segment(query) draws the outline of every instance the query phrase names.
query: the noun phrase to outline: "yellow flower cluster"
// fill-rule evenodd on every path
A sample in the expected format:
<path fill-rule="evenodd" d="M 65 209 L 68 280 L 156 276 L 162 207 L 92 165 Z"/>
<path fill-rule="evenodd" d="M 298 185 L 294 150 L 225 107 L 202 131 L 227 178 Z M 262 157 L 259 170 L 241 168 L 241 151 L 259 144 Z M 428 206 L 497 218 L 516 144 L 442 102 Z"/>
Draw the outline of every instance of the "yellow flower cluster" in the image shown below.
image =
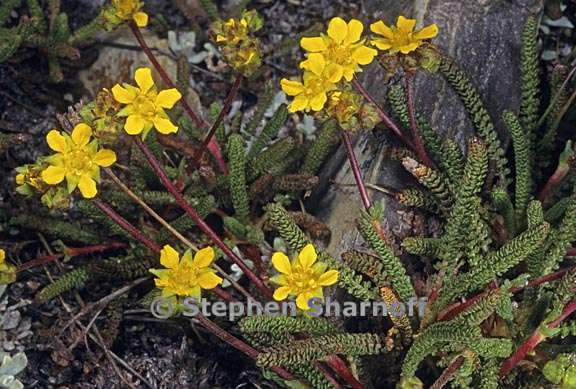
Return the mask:
<path fill-rule="evenodd" d="M 348 22 L 339 17 L 334 17 L 329 23 L 327 32 L 317 37 L 306 37 L 301 39 L 300 45 L 306 52 L 306 59 L 299 64 L 304 71 L 302 81 L 282 79 L 281 84 L 283 91 L 294 98 L 289 107 L 290 112 L 305 111 L 321 111 L 330 97 L 332 101 L 331 108 L 337 106 L 338 120 L 342 118 L 342 114 L 349 119 L 360 108 L 352 105 L 347 109 L 343 109 L 342 105 L 345 100 L 352 102 L 358 100 L 350 96 L 344 99 L 342 94 L 338 93 L 339 88 L 338 84 L 341 80 L 352 81 L 354 74 L 362 71 L 361 67 L 370 64 L 378 53 L 376 49 L 366 46 L 366 39 L 362 37 L 364 26 L 359 20 L 353 19 Z M 371 24 L 371 32 L 381 36 L 371 40 L 370 44 L 383 51 L 392 54 L 400 53 L 404 55 L 408 54 L 419 48 L 425 40 L 435 37 L 439 31 L 435 24 L 414 32 L 416 21 L 399 16 L 396 26 L 388 27 L 381 21 Z M 341 92 L 349 96 L 352 92 Z"/>
<path fill-rule="evenodd" d="M 280 286 L 275 291 L 273 296 L 275 300 L 279 301 L 284 300 L 289 296 L 296 296 L 296 304 L 298 308 L 305 311 L 310 309 L 309 304 L 310 299 L 315 298 L 323 299 L 323 287 L 334 285 L 338 280 L 339 274 L 337 270 L 327 270 L 327 263 L 317 261 L 317 254 L 313 244 L 309 244 L 304 247 L 296 258 L 291 262 L 285 254 L 281 252 L 276 252 L 272 257 L 272 263 L 274 267 L 280 274 L 271 278 L 272 282 Z"/>
<path fill-rule="evenodd" d="M 140 28 L 146 27 L 148 23 L 148 15 L 142 11 L 143 3 L 141 0 L 112 0 L 111 4 L 107 7 L 103 7 L 102 14 L 103 18 L 107 22 L 105 27 L 110 30 L 126 21 L 133 21 Z"/>
<path fill-rule="evenodd" d="M 263 27 L 263 22 L 254 9 L 249 11 L 244 11 L 239 19 L 231 18 L 226 21 L 219 20 L 213 23 L 211 27 L 211 31 L 215 42 L 219 46 L 224 57 L 229 64 L 239 72 L 246 76 L 250 76 L 260 67 L 262 62 L 260 48 L 260 40 L 252 35 Z"/>
<path fill-rule="evenodd" d="M 224 280 L 215 274 L 215 270 L 209 266 L 214 262 L 215 254 L 212 247 L 207 247 L 198 251 L 193 258 L 191 251 L 187 250 L 180 260 L 180 254 L 168 244 L 161 251 L 160 262 L 166 269 L 150 269 L 151 273 L 158 277 L 155 281 L 156 286 L 162 290 L 162 297 L 166 298 L 174 296 L 179 297 L 192 297 L 198 300 L 201 298 L 201 289 L 213 289 Z"/>

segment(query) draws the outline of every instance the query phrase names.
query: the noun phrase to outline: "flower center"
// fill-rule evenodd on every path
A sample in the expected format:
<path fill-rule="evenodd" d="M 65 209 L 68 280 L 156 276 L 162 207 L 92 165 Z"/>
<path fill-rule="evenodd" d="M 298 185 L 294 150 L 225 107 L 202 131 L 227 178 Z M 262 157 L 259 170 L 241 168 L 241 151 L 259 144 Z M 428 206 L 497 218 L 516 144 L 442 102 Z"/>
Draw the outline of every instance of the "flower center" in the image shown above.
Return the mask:
<path fill-rule="evenodd" d="M 338 44 L 331 42 L 328 48 L 328 58 L 335 63 L 342 65 L 344 65 L 352 63 L 352 55 L 350 46 L 343 46 L 342 44 Z"/>
<path fill-rule="evenodd" d="M 83 149 L 75 149 L 67 154 L 65 158 L 66 171 L 79 176 L 90 171 L 94 164 L 90 155 Z"/>
<path fill-rule="evenodd" d="M 412 38 L 412 33 L 400 29 L 394 28 L 393 29 L 394 34 L 393 37 L 393 41 L 395 45 L 399 47 L 408 45 L 414 41 Z"/>
<path fill-rule="evenodd" d="M 134 100 L 133 104 L 135 111 L 142 116 L 146 118 L 151 120 L 155 115 L 156 109 L 155 105 L 149 96 L 145 95 L 140 95 Z"/>
<path fill-rule="evenodd" d="M 317 281 L 312 268 L 307 269 L 303 269 L 300 265 L 297 265 L 291 275 L 287 276 L 289 287 L 298 294 L 305 292 L 312 291 L 318 287 Z"/>

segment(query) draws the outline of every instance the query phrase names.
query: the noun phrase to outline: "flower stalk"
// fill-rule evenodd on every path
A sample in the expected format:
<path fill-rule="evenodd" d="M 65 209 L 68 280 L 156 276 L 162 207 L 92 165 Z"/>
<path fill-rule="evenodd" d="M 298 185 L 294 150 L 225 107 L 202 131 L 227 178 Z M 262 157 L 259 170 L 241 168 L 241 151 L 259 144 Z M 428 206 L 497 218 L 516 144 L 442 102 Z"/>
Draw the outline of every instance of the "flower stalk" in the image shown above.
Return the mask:
<path fill-rule="evenodd" d="M 413 83 L 414 77 L 414 73 L 408 70 L 405 74 L 405 85 L 407 97 L 407 104 L 410 124 L 412 132 L 413 137 L 415 142 L 416 151 L 422 163 L 429 167 L 434 167 L 434 164 L 428 155 L 422 140 L 418 126 L 415 110 L 414 99 Z"/>
<path fill-rule="evenodd" d="M 161 248 L 156 242 L 154 242 L 145 236 L 129 222 L 120 215 L 113 209 L 110 206 L 99 199 L 93 199 L 92 203 L 98 208 L 112 220 L 131 235 L 137 240 L 156 254 L 160 254 Z"/>
<path fill-rule="evenodd" d="M 344 143 L 347 155 L 360 195 L 363 204 L 366 210 L 367 210 L 371 207 L 371 203 L 362 177 L 357 159 L 355 154 L 353 148 L 349 133 L 346 131 L 341 131 L 342 139 Z"/>
<path fill-rule="evenodd" d="M 201 148 L 202 152 L 207 148 L 214 135 L 224 119 L 230 110 L 231 106 L 235 99 L 239 91 L 243 77 L 241 74 L 237 74 L 237 75 L 226 99 L 224 106 L 220 112 L 216 120 L 210 129 L 207 135 L 204 140 Z"/>
<path fill-rule="evenodd" d="M 343 360 L 339 357 L 335 355 L 331 355 L 326 361 L 327 365 L 331 368 L 346 382 L 354 389 L 365 389 L 364 385 L 357 380 L 351 372 Z"/>
<path fill-rule="evenodd" d="M 158 161 L 152 153 L 139 137 L 134 137 L 135 142 L 146 158 L 160 180 L 166 188 L 172 195 L 181 208 L 187 213 L 201 230 L 209 237 L 211 241 L 221 249 L 234 263 L 238 265 L 243 272 L 266 297 L 272 297 L 272 292 L 263 282 L 244 262 L 238 255 L 234 253 L 201 217 L 187 202 L 179 191 L 170 180 Z"/>
<path fill-rule="evenodd" d="M 387 127 L 391 129 L 402 141 L 414 150 L 418 150 L 417 149 L 413 142 L 409 140 L 396 124 L 380 106 L 370 94 L 362 85 L 355 75 L 352 80 L 352 84 L 361 95 L 369 102 L 373 105 L 381 119 Z"/>

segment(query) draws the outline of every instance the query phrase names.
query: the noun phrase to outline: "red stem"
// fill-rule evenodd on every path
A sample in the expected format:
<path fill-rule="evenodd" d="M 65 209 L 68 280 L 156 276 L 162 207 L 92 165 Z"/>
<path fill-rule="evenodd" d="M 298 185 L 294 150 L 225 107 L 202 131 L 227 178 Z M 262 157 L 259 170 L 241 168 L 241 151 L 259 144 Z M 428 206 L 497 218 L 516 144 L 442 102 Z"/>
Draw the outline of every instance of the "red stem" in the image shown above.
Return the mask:
<path fill-rule="evenodd" d="M 340 357 L 334 355 L 329 357 L 326 361 L 327 365 L 333 369 L 336 373 L 355 389 L 365 389 L 364 385 L 357 380 L 352 374 L 345 363 Z"/>
<path fill-rule="evenodd" d="M 67 247 L 64 253 L 60 253 L 52 255 L 43 256 L 34 260 L 28 261 L 23 264 L 18 268 L 17 272 L 21 272 L 35 267 L 43 265 L 56 260 L 65 256 L 73 257 L 81 255 L 101 252 L 109 250 L 119 249 L 127 247 L 127 244 L 120 242 L 110 242 L 110 243 L 77 248 Z"/>
<path fill-rule="evenodd" d="M 156 243 L 149 239 L 140 232 L 134 226 L 115 211 L 111 207 L 105 203 L 98 199 L 93 199 L 92 202 L 97 207 L 111 219 L 115 222 L 122 228 L 153 252 L 159 254 L 162 248 Z"/>
<path fill-rule="evenodd" d="M 194 316 L 204 327 L 219 338 L 245 354 L 252 359 L 256 359 L 259 353 L 260 352 L 241 340 L 235 337 L 201 314 Z M 293 375 L 283 368 L 279 367 L 271 367 L 272 370 L 282 378 L 286 380 L 294 380 Z"/>
<path fill-rule="evenodd" d="M 400 129 L 386 113 L 378 104 L 375 100 L 362 85 L 356 77 L 355 75 L 352 81 L 353 85 L 362 96 L 373 105 L 380 117 L 384 124 L 389 128 L 409 146 L 414 150 L 418 150 L 417 149 L 414 144 L 404 135 Z"/>
<path fill-rule="evenodd" d="M 546 336 L 542 334 L 538 328 L 515 352 L 512 356 L 507 359 L 502 365 L 499 375 L 501 378 L 506 376 L 509 372 L 523 360 L 525 356 L 536 348 L 538 344 L 545 340 Z M 547 329 L 552 329 L 557 327 L 576 310 L 576 298 L 566 305 L 559 317 L 555 320 L 547 325 Z"/>
<path fill-rule="evenodd" d="M 164 82 L 168 87 L 177 89 L 175 85 L 165 70 L 159 62 L 150 48 L 147 44 L 140 30 L 133 21 L 129 21 L 128 23 L 137 41 L 161 77 Z M 198 115 L 194 111 L 190 106 L 185 98 L 181 98 L 179 102 L 182 106 L 188 115 L 194 122 L 197 127 L 202 128 L 208 128 L 208 124 Z M 227 174 L 227 168 L 219 148 L 216 142 L 210 142 L 207 148 L 209 149 L 214 157 L 217 161 L 220 168 L 224 174 Z"/>
<path fill-rule="evenodd" d="M 241 74 L 238 74 L 235 79 L 234 83 L 225 101 L 225 103 L 216 120 L 213 124 L 203 142 L 202 147 L 203 151 L 207 147 L 214 135 L 217 130 L 220 126 L 224 118 L 230 110 L 231 106 L 235 99 L 237 95 L 240 88 L 241 82 L 243 78 Z"/>
<path fill-rule="evenodd" d="M 463 364 L 465 360 L 463 356 L 460 356 L 454 360 L 443 372 L 440 376 L 433 384 L 429 389 L 442 389 L 449 381 L 456 372 L 460 369 Z"/>
<path fill-rule="evenodd" d="M 572 271 L 576 271 L 576 265 L 571 267 L 565 268 L 553 273 L 535 279 L 520 287 L 511 288 L 509 292 L 516 294 L 524 290 L 524 289 L 533 287 L 562 278 L 565 274 Z M 472 297 L 464 302 L 455 304 L 451 307 L 448 308 L 438 315 L 438 321 L 449 321 L 455 317 L 481 298 L 485 296 L 487 292 L 484 292 Z"/>
<path fill-rule="evenodd" d="M 329 382 L 330 382 L 334 389 L 343 389 L 342 385 L 339 383 L 333 375 L 331 370 L 326 367 L 326 365 L 318 361 L 317 360 L 314 364 L 315 368 L 319 370 Z"/>
<path fill-rule="evenodd" d="M 371 206 L 370 200 L 365 185 L 363 181 L 358 162 L 355 155 L 349 133 L 345 130 L 341 130 L 341 134 L 345 147 L 350 164 L 364 207 L 368 210 Z"/>
<path fill-rule="evenodd" d="M 267 297 L 272 297 L 272 293 L 247 265 L 244 262 L 240 257 L 233 252 L 211 228 L 185 199 L 170 180 L 158 161 L 152 153 L 139 137 L 135 135 L 134 140 L 163 184 L 183 210 L 190 216 L 195 223 L 212 241 L 216 245 L 235 263 L 240 267 L 240 268 L 261 292 Z"/>
<path fill-rule="evenodd" d="M 416 151 L 422 163 L 429 167 L 434 167 L 434 163 L 429 157 L 427 153 L 420 134 L 416 117 L 414 106 L 413 83 L 414 74 L 411 72 L 406 72 L 405 77 L 405 85 L 407 97 L 407 104 L 409 116 L 410 124 L 412 132 L 413 137 L 415 142 Z"/>

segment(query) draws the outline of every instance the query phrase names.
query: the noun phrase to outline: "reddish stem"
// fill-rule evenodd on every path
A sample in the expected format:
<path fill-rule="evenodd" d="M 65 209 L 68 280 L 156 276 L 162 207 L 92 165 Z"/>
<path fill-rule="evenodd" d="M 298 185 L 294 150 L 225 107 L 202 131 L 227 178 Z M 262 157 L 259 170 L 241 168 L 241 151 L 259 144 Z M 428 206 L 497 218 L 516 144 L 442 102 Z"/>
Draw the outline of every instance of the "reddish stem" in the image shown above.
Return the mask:
<path fill-rule="evenodd" d="M 109 242 L 111 243 L 75 248 L 69 247 L 65 248 L 65 252 L 52 255 L 43 256 L 34 260 L 28 261 L 23 264 L 18 268 L 17 272 L 21 272 L 35 267 L 43 265 L 56 260 L 65 256 L 73 257 L 81 255 L 102 252 L 104 251 L 117 249 L 126 248 L 127 244 L 120 242 Z"/>
<path fill-rule="evenodd" d="M 440 376 L 433 384 L 429 389 L 442 389 L 449 381 L 458 371 L 462 366 L 464 362 L 465 358 L 462 356 L 457 357 L 443 372 Z"/>
<path fill-rule="evenodd" d="M 154 253 L 159 254 L 162 248 L 156 243 L 149 239 L 140 232 L 134 226 L 115 211 L 108 205 L 99 199 L 93 199 L 92 202 L 97 207 L 111 219 L 115 222 L 122 228 Z"/>
<path fill-rule="evenodd" d="M 341 134 L 353 174 L 364 206 L 367 211 L 371 206 L 370 200 L 365 185 L 363 181 L 358 162 L 355 155 L 349 133 L 345 130 L 341 130 Z"/>
<path fill-rule="evenodd" d="M 362 96 L 373 105 L 380 117 L 384 124 L 389 128 L 409 146 L 414 150 L 418 150 L 417 149 L 414 144 L 404 135 L 400 129 L 386 113 L 378 104 L 375 100 L 362 85 L 354 75 L 352 82 L 353 85 Z"/>
<path fill-rule="evenodd" d="M 168 87 L 177 89 L 175 85 L 165 70 L 159 62 L 150 48 L 147 44 L 140 30 L 133 21 L 129 21 L 128 23 L 136 39 L 148 58 L 155 68 L 164 82 Z M 197 127 L 202 128 L 208 128 L 208 124 L 198 115 L 194 111 L 190 106 L 185 98 L 181 98 L 179 102 L 182 106 L 188 115 L 194 122 Z M 227 168 L 219 148 L 216 142 L 210 142 L 207 148 L 209 149 L 214 157 L 217 161 L 219 166 L 223 173 L 227 174 Z"/>
<path fill-rule="evenodd" d="M 201 314 L 194 316 L 200 323 L 204 327 L 219 338 L 245 354 L 252 359 L 256 359 L 259 353 L 257 350 L 241 340 L 235 337 Z M 283 368 L 279 367 L 271 367 L 271 370 L 275 372 L 277 375 L 286 380 L 294 380 L 293 375 Z"/>
<path fill-rule="evenodd" d="M 511 288 L 509 292 L 516 294 L 524 290 L 524 289 L 533 287 L 562 278 L 565 274 L 572 271 L 576 271 L 576 266 L 572 266 L 544 276 L 537 278 L 520 287 Z M 472 297 L 464 302 L 455 304 L 445 310 L 438 317 L 438 321 L 447 321 L 451 320 L 481 298 L 485 296 L 487 292 L 484 292 Z"/>
<path fill-rule="evenodd" d="M 415 142 L 416 151 L 422 163 L 429 167 L 434 167 L 434 163 L 429 157 L 427 153 L 420 134 L 416 117 L 414 106 L 413 81 L 414 75 L 412 72 L 406 72 L 405 79 L 405 85 L 407 97 L 407 104 L 410 123 L 411 128 L 413 137 Z"/>
<path fill-rule="evenodd" d="M 344 361 L 339 357 L 335 355 L 331 355 L 326 361 L 327 365 L 331 368 L 343 379 L 350 385 L 355 389 L 365 389 L 364 385 L 359 382 L 353 375 L 348 368 Z"/>
<path fill-rule="evenodd" d="M 319 370 L 329 382 L 330 382 L 334 389 L 340 389 L 344 388 L 342 386 L 336 379 L 333 375 L 331 370 L 326 367 L 326 365 L 318 361 L 317 360 L 314 364 L 315 368 Z"/>
<path fill-rule="evenodd" d="M 244 273 L 266 297 L 272 297 L 272 293 L 238 255 L 233 252 L 211 228 L 194 209 L 183 197 L 170 180 L 158 161 L 152 153 L 139 137 L 135 135 L 134 140 L 163 184 L 183 210 L 190 216 L 195 223 L 212 241 L 216 245 L 236 264 L 237 264 Z"/>
<path fill-rule="evenodd" d="M 560 164 L 552 175 L 547 182 L 544 187 L 538 195 L 539 201 L 544 204 L 546 200 L 549 195 L 554 189 L 556 187 L 562 182 L 567 175 L 569 171 L 569 165 L 565 164 Z"/>
<path fill-rule="evenodd" d="M 505 361 L 502 365 L 499 375 L 501 378 L 506 376 L 509 372 L 521 362 L 527 354 L 531 352 L 536 348 L 538 344 L 545 340 L 546 336 L 538 329 L 514 352 L 514 354 Z M 576 298 L 566 305 L 559 317 L 555 320 L 547 325 L 547 329 L 552 329 L 557 327 L 576 310 Z"/>
<path fill-rule="evenodd" d="M 230 110 L 231 106 L 235 99 L 237 95 L 240 88 L 241 82 L 243 78 L 241 74 L 238 74 L 236 77 L 232 87 L 225 101 L 225 103 L 216 120 L 213 124 L 204 140 L 202 145 L 202 149 L 208 148 L 207 147 L 213 137 L 215 133 L 222 123 L 224 118 Z"/>

